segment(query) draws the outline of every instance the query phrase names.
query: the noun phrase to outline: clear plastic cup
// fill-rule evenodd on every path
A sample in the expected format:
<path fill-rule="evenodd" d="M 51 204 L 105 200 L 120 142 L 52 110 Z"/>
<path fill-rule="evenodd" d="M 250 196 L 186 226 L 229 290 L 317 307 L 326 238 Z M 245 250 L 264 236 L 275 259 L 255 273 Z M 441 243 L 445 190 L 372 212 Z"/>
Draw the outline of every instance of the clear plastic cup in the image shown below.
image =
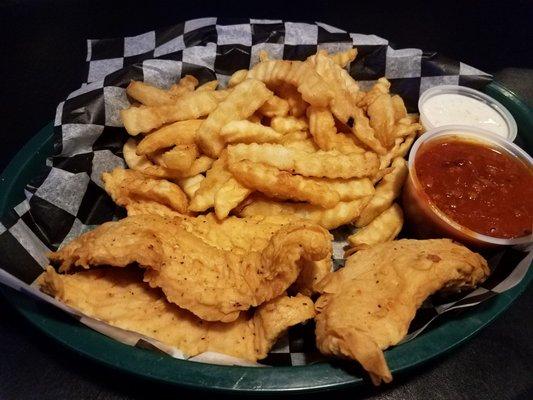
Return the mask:
<path fill-rule="evenodd" d="M 533 169 L 533 159 L 522 149 L 509 140 L 491 132 L 469 126 L 453 125 L 434 129 L 420 136 L 414 144 L 411 150 L 408 162 L 409 174 L 403 190 L 402 201 L 405 214 L 411 230 L 420 238 L 448 237 L 475 248 L 488 248 L 509 245 L 515 245 L 533 242 L 533 235 L 509 239 L 492 237 L 475 232 L 461 225 L 453 220 L 432 203 L 419 182 L 417 177 L 415 160 L 421 145 L 439 139 L 448 138 L 452 140 L 455 138 L 473 140 L 490 146 L 519 159 Z"/>
<path fill-rule="evenodd" d="M 498 113 L 505 122 L 507 126 L 507 139 L 514 141 L 517 135 L 517 124 L 513 117 L 510 113 L 503 105 L 484 93 L 478 91 L 467 87 L 455 85 L 443 85 L 433 87 L 425 91 L 419 98 L 418 107 L 420 115 L 420 121 L 427 132 L 444 125 L 435 126 L 431 121 L 431 116 L 426 114 L 424 108 L 424 104 L 431 98 L 439 95 L 448 94 L 454 94 L 464 96 L 482 102 Z M 467 124 L 466 121 L 459 117 L 449 125 L 468 125 L 473 127 L 477 126 Z M 480 128 L 478 125 L 476 128 L 488 130 L 485 128 Z"/>

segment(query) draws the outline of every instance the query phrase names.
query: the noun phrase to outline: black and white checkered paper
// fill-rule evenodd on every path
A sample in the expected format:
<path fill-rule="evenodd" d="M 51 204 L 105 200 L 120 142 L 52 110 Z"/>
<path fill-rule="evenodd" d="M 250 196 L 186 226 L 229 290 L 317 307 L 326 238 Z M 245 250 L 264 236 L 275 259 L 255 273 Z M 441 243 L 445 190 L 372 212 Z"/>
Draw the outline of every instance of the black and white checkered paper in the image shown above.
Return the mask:
<path fill-rule="evenodd" d="M 459 84 L 480 89 L 492 80 L 490 76 L 468 65 L 448 59 L 438 54 L 417 49 L 395 49 L 388 41 L 377 36 L 349 33 L 322 23 L 313 24 L 249 19 L 228 22 L 215 18 L 201 18 L 133 37 L 88 41 L 87 68 L 87 81 L 58 106 L 55 121 L 55 154 L 48 159 L 42 171 L 25 188 L 25 199 L 0 220 L 0 251 L 2 255 L 0 282 L 39 298 L 78 316 L 83 323 L 105 334 L 130 345 L 157 348 L 179 358 L 185 357 L 180 351 L 88 318 L 43 294 L 30 285 L 40 275 L 47 264 L 46 253 L 100 224 L 118 217 L 121 213 L 103 189 L 101 173 L 125 165 L 121 152 L 127 136 L 119 117 L 119 110 L 130 106 L 124 89 L 131 80 L 140 80 L 166 89 L 183 75 L 192 74 L 202 83 L 216 78 L 223 86 L 234 71 L 254 66 L 261 50 L 266 50 L 272 58 L 303 60 L 321 48 L 333 52 L 357 47 L 358 57 L 349 67 L 349 72 L 365 88 L 384 75 L 391 83 L 391 91 L 402 96 L 410 112 L 415 112 L 419 95 L 432 86 L 444 84 Z M 531 248 L 525 250 L 509 249 L 495 255 L 490 261 L 494 274 L 483 286 L 465 296 L 426 303 L 411 326 L 410 339 L 421 333 L 437 316 L 478 304 L 516 285 L 527 273 L 533 254 Z M 270 365 L 301 365 L 319 361 L 320 357 L 314 345 L 313 323 L 293 328 L 274 348 L 264 363 Z M 342 228 L 335 232 L 334 257 L 336 267 L 341 265 L 347 230 Z M 192 359 L 203 362 L 247 364 L 229 357 L 205 353 Z"/>

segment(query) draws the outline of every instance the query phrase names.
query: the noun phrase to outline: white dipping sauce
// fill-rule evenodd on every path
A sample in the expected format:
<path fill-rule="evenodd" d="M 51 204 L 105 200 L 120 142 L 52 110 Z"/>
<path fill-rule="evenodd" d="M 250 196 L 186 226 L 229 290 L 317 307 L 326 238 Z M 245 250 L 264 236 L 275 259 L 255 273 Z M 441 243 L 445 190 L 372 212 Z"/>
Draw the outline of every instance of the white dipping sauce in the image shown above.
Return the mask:
<path fill-rule="evenodd" d="M 423 112 L 428 121 L 435 127 L 457 124 L 475 126 L 495 133 L 506 138 L 509 134 L 507 123 L 498 112 L 483 102 L 470 97 L 458 94 L 448 94 L 445 93 L 433 96 L 427 99 L 422 106 Z"/>

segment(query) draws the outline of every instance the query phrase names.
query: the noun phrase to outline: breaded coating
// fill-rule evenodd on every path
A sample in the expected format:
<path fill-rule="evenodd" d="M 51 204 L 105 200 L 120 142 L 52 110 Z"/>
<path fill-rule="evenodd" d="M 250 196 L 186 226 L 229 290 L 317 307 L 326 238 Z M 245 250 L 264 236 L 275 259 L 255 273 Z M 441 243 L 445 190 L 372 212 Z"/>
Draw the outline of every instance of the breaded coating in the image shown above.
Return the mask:
<path fill-rule="evenodd" d="M 50 259 L 61 264 L 60 271 L 67 271 L 76 266 L 86 268 L 96 265 L 107 265 L 122 267 L 135 262 L 146 269 L 144 280 L 154 287 L 160 287 L 169 301 L 192 312 L 204 320 L 230 322 L 238 318 L 240 312 L 259 305 L 282 294 L 297 278 L 302 268 L 301 260 L 317 261 L 326 258 L 331 250 L 331 236 L 325 229 L 309 222 L 297 222 L 289 224 L 272 235 L 264 249 L 243 254 L 217 248 L 200 240 L 181 226 L 181 218 L 167 218 L 156 215 L 135 215 L 116 222 L 108 222 L 74 240 L 58 251 L 50 255 Z"/>
<path fill-rule="evenodd" d="M 242 314 L 236 321 L 229 323 L 203 321 L 191 313 L 168 302 L 159 290 L 153 289 L 142 282 L 142 271 L 135 268 L 109 268 L 84 271 L 69 275 L 58 274 L 50 266 L 39 279 L 40 288 L 59 300 L 91 317 L 123 329 L 136 332 L 177 348 L 190 357 L 209 350 L 252 361 L 256 361 L 265 357 L 272 346 L 285 330 L 291 326 L 306 321 L 314 316 L 313 300 L 301 295 L 290 297 L 282 295 L 261 305 L 250 318 Z"/>
<path fill-rule="evenodd" d="M 319 290 L 323 293 L 316 303 L 316 343 L 322 353 L 357 360 L 370 375 L 374 384 L 391 381 L 392 377 L 384 357 L 383 350 L 400 342 L 405 336 L 417 310 L 428 296 L 442 289 L 455 290 L 474 287 L 485 280 L 490 271 L 483 257 L 448 239 L 424 240 L 406 240 L 383 243 L 356 253 L 347 259 L 345 267 L 326 276 L 319 284 Z"/>

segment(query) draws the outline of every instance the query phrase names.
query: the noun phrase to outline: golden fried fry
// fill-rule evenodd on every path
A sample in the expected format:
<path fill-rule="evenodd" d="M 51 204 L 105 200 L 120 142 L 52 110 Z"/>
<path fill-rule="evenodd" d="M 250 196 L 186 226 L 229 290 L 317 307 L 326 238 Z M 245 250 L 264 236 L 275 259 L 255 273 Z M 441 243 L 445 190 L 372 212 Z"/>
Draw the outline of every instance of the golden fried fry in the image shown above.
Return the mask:
<path fill-rule="evenodd" d="M 288 145 L 295 142 L 301 142 L 305 141 L 309 139 L 309 135 L 308 132 L 304 131 L 293 131 L 283 135 L 279 143 L 284 145 Z M 318 147 L 313 145 L 314 146 L 311 147 L 318 151 Z"/>
<path fill-rule="evenodd" d="M 102 178 L 107 192 L 118 205 L 124 206 L 132 202 L 141 201 L 155 201 L 165 205 L 181 213 L 187 212 L 188 202 L 186 195 L 179 186 L 163 179 L 155 179 L 147 177 L 141 173 L 133 170 L 128 169 L 116 168 L 110 173 L 103 173 Z"/>
<path fill-rule="evenodd" d="M 205 178 L 205 176 L 201 174 L 198 174 L 190 177 L 177 180 L 178 184 L 181 188 L 187 195 L 190 200 L 199 188 L 201 183 Z"/>
<path fill-rule="evenodd" d="M 206 156 L 201 156 L 193 162 L 189 170 L 183 171 L 172 170 L 153 163 L 146 155 L 139 156 L 136 152 L 136 144 L 135 139 L 131 138 L 124 144 L 123 151 L 123 156 L 129 168 L 150 176 L 159 178 L 176 179 L 186 178 L 204 172 L 210 168 L 214 160 Z"/>
<path fill-rule="evenodd" d="M 394 129 L 394 137 L 403 137 L 408 136 L 415 135 L 423 129 L 422 125 L 416 122 L 416 118 L 406 117 L 398 121 Z"/>
<path fill-rule="evenodd" d="M 341 133 L 337 133 L 334 118 L 330 111 L 326 108 L 313 107 L 312 106 L 307 108 L 307 115 L 309 119 L 309 129 L 313 139 L 319 148 L 326 151 L 335 150 L 344 154 L 355 153 L 365 153 L 364 149 L 356 145 L 352 137 L 348 137 Z"/>
<path fill-rule="evenodd" d="M 394 240 L 401 230 L 403 226 L 403 214 L 400 206 L 396 203 L 384 211 L 366 226 L 360 229 L 355 233 L 347 238 L 347 240 L 351 247 L 349 251 L 351 255 L 355 251 L 367 248 L 380 243 Z"/>
<path fill-rule="evenodd" d="M 388 174 L 383 177 L 376 187 L 376 191 L 370 202 L 366 206 L 357 220 L 356 225 L 358 227 L 362 227 L 367 225 L 379 215 L 393 204 L 393 202 L 399 195 L 408 172 L 407 163 L 403 158 L 398 157 L 393 160 L 392 164 L 393 170 Z"/>
<path fill-rule="evenodd" d="M 288 117 L 274 117 L 271 121 L 271 128 L 282 134 L 289 133 L 294 131 L 298 131 L 307 130 L 308 126 L 307 122 L 304 118 Z"/>
<path fill-rule="evenodd" d="M 273 167 L 264 164 L 251 162 L 246 160 L 235 163 L 230 163 L 228 167 L 232 174 L 240 183 L 249 188 L 262 192 L 270 197 L 308 202 L 326 208 L 331 208 L 340 201 L 338 193 L 329 189 L 325 186 L 314 180 L 297 175 L 292 175 L 285 171 L 281 171 Z"/>
<path fill-rule="evenodd" d="M 293 149 L 275 144 L 237 144 L 228 147 L 228 159 L 230 163 L 246 160 L 262 163 L 287 171 L 306 176 L 334 178 L 347 178 L 371 176 L 377 172 L 379 164 L 377 154 L 369 152 L 362 154 L 350 154 L 346 155 L 335 151 L 331 151 L 325 152 L 320 150 L 313 153 Z"/>
<path fill-rule="evenodd" d="M 217 87 L 219 83 L 218 84 L 218 80 L 214 80 L 207 82 L 197 88 L 196 91 L 212 91 L 216 90 Z"/>
<path fill-rule="evenodd" d="M 289 115 L 297 118 L 305 115 L 306 110 L 309 105 L 303 99 L 301 95 L 298 91 L 293 85 L 289 84 L 281 84 L 275 88 L 276 94 L 287 101 L 289 105 Z"/>
<path fill-rule="evenodd" d="M 190 169 L 179 177 L 177 178 L 185 178 L 194 176 L 205 172 L 211 168 L 215 160 L 205 155 L 202 155 L 195 160 L 192 164 Z"/>
<path fill-rule="evenodd" d="M 393 159 L 397 157 L 405 157 L 415 139 L 416 134 L 411 134 L 404 139 L 400 137 L 395 139 L 395 145 L 384 155 L 379 156 L 380 160 L 380 165 L 379 170 L 381 171 L 387 168 L 390 164 Z M 376 182 L 379 180 L 377 178 Z"/>
<path fill-rule="evenodd" d="M 316 70 L 328 85 L 334 94 L 330 104 L 331 112 L 342 122 L 348 126 L 359 140 L 360 140 L 367 146 L 379 154 L 384 154 L 386 150 L 377 139 L 367 117 L 357 104 L 361 96 L 358 85 L 345 70 L 336 64 L 323 52 L 319 51 L 316 55 L 314 64 Z"/>
<path fill-rule="evenodd" d="M 390 167 L 386 167 L 388 168 L 380 169 L 372 178 L 372 184 L 375 185 L 385 176 L 393 171 L 394 168 Z"/>
<path fill-rule="evenodd" d="M 243 185 L 233 177 L 229 177 L 220 187 L 216 192 L 214 198 L 214 207 L 217 218 L 222 219 L 226 218 L 233 209 L 237 207 L 240 203 L 246 199 L 251 192 L 249 188 Z"/>
<path fill-rule="evenodd" d="M 149 106 L 156 106 L 169 105 L 175 103 L 175 102 L 179 96 L 177 96 L 167 91 L 139 81 L 131 81 L 126 90 L 127 95 L 144 105 Z"/>
<path fill-rule="evenodd" d="M 295 138 L 296 134 L 302 133 L 304 132 L 292 132 L 284 136 L 280 142 L 283 146 L 289 149 L 310 153 L 314 153 L 320 149 L 316 145 L 313 140 L 309 139 L 298 140 Z"/>
<path fill-rule="evenodd" d="M 307 178 L 313 180 L 322 186 L 334 191 L 338 193 L 340 197 L 340 201 L 346 202 L 373 195 L 376 192 L 373 185 L 369 178 L 335 179 L 313 178 Z"/>
<path fill-rule="evenodd" d="M 332 98 L 333 94 L 327 84 L 316 72 L 310 62 L 279 60 L 269 60 L 257 63 L 248 73 L 248 78 L 253 78 L 258 79 L 270 87 L 276 87 L 282 84 L 287 83 L 295 86 L 302 96 L 305 101 L 311 104 L 319 106 L 327 106 Z"/>
<path fill-rule="evenodd" d="M 258 124 L 261 124 L 263 116 L 256 112 L 247 119 L 250 122 Z"/>
<path fill-rule="evenodd" d="M 406 117 L 407 117 L 407 111 L 402 98 L 398 95 L 393 95 L 391 98 L 394 111 L 394 117 L 396 122 L 397 122 Z"/>
<path fill-rule="evenodd" d="M 366 109 L 375 99 L 383 94 L 389 94 L 391 84 L 385 77 L 381 77 L 377 81 L 369 91 L 365 93 L 363 98 L 358 102 L 358 106 L 362 107 Z M 398 104 L 395 106 L 398 107 Z"/>
<path fill-rule="evenodd" d="M 187 93 L 178 98 L 173 105 L 169 105 L 154 107 L 131 107 L 127 109 L 121 110 L 120 114 L 125 127 L 129 134 L 134 136 L 142 132 L 147 133 L 167 123 L 186 120 L 195 119 L 207 115 L 216 109 L 218 105 L 220 97 L 225 97 L 218 91 L 201 91 Z"/>
<path fill-rule="evenodd" d="M 161 155 L 157 156 L 156 161 L 158 164 L 166 168 L 181 172 L 189 171 L 193 163 L 196 159 L 198 155 L 198 150 L 195 144 L 187 144 L 183 145 L 178 145 L 171 149 L 162 153 Z"/>
<path fill-rule="evenodd" d="M 367 111 L 370 122 L 370 126 L 374 129 L 375 135 L 385 148 L 389 148 L 394 144 L 395 134 L 394 130 L 395 124 L 395 116 L 393 102 L 391 96 L 388 94 L 381 94 L 368 106 Z"/>
<path fill-rule="evenodd" d="M 144 155 L 137 155 L 136 150 L 137 146 L 135 139 L 131 138 L 123 145 L 123 155 L 126 163 L 129 168 L 150 176 L 160 178 L 173 178 L 177 177 L 175 171 L 162 167 L 153 163 Z"/>
<path fill-rule="evenodd" d="M 338 52 L 330 55 L 329 56 L 333 61 L 334 62 L 341 67 L 344 68 L 353 61 L 354 61 L 357 56 L 357 49 L 353 48 L 342 52 Z"/>
<path fill-rule="evenodd" d="M 258 54 L 258 57 L 260 62 L 267 61 L 271 58 L 266 50 L 260 50 Z"/>
<path fill-rule="evenodd" d="M 248 74 L 248 70 L 244 69 L 240 70 L 239 70 L 232 74 L 228 82 L 227 86 L 228 88 L 232 88 L 243 82 L 243 81 L 247 79 Z"/>
<path fill-rule="evenodd" d="M 304 131 L 293 131 L 283 135 L 279 142 L 282 145 L 287 148 L 306 152 L 313 153 L 320 149 L 316 145 L 313 140 L 309 139 L 308 133 Z"/>
<path fill-rule="evenodd" d="M 237 207 L 252 191 L 236 181 L 227 168 L 226 163 L 226 154 L 222 153 L 220 158 L 215 161 L 211 169 L 207 173 L 206 178 L 200 182 L 200 186 L 192 198 L 189 206 L 189 210 L 194 211 L 204 211 L 214 206 L 216 215 L 220 218 L 225 218 L 233 208 Z"/>
<path fill-rule="evenodd" d="M 196 119 L 194 120 L 179 121 L 157 130 L 144 137 L 139 143 L 136 150 L 138 155 L 145 155 L 165 148 L 183 144 L 194 144 L 195 142 L 197 131 L 203 121 Z"/>
<path fill-rule="evenodd" d="M 181 96 L 188 92 L 192 92 L 195 89 L 199 82 L 194 76 L 190 75 L 186 75 L 185 77 L 181 78 L 177 84 L 172 85 L 168 92 L 176 96 Z"/>
<path fill-rule="evenodd" d="M 339 202 L 335 207 L 328 209 L 313 205 L 304 203 L 279 202 L 266 198 L 255 197 L 238 212 L 239 216 L 246 217 L 261 215 L 267 216 L 278 215 L 291 215 L 306 219 L 316 223 L 327 229 L 334 229 L 342 225 L 355 221 L 370 199 L 370 195 L 350 202 Z"/>
<path fill-rule="evenodd" d="M 195 193 L 189 205 L 189 210 L 198 212 L 206 210 L 214 206 L 214 202 L 215 194 L 228 179 L 232 177 L 231 173 L 227 171 L 225 166 L 226 162 L 226 155 L 222 153 L 221 157 L 215 160 L 211 168 L 207 171 L 206 178 L 200 183 L 200 187 Z"/>
<path fill-rule="evenodd" d="M 273 96 L 265 102 L 258 110 L 261 114 L 267 117 L 283 117 L 288 115 L 289 111 L 289 105 L 288 101 L 281 98 L 277 96 Z"/>
<path fill-rule="evenodd" d="M 283 138 L 283 134 L 277 132 L 270 127 L 265 126 L 258 123 L 254 123 L 247 120 L 242 120 L 238 121 L 232 121 L 222 127 L 220 134 L 221 138 L 227 143 L 243 143 L 247 144 L 254 143 L 277 143 Z"/>
<path fill-rule="evenodd" d="M 345 51 L 329 54 L 324 50 L 318 51 L 323 56 L 327 56 L 333 62 L 340 67 L 344 68 L 356 58 L 357 54 L 357 49 L 349 49 Z M 316 60 L 317 54 L 311 56 L 307 59 L 314 65 L 316 64 Z"/>
<path fill-rule="evenodd" d="M 213 157 L 218 156 L 224 147 L 224 143 L 220 136 L 220 131 L 224 125 L 232 121 L 245 119 L 252 115 L 266 100 L 274 95 L 262 82 L 252 79 L 247 80 L 237 85 L 226 99 L 220 103 L 216 109 L 211 112 L 198 131 L 197 142 L 204 153 Z M 202 93 L 211 93 L 209 92 L 199 92 Z"/>

